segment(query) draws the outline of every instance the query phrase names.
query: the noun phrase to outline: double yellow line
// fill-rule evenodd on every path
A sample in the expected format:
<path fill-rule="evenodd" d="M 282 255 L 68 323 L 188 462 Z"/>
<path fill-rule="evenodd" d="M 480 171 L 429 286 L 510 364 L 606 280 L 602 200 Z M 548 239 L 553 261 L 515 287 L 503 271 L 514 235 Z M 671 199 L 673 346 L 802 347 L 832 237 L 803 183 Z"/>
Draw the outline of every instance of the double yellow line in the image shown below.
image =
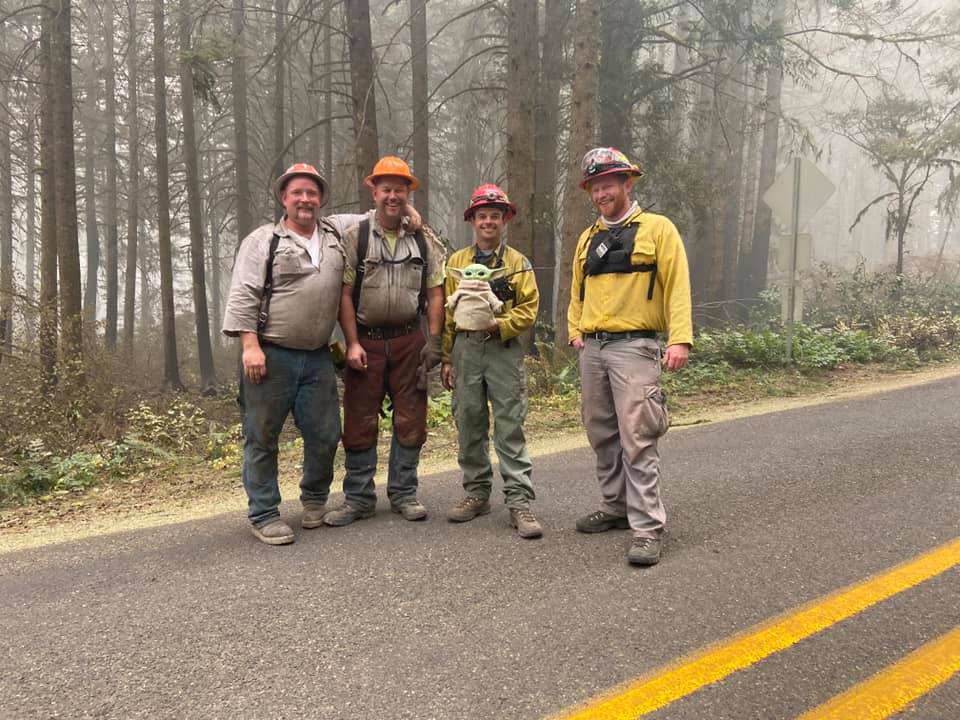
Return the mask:
<path fill-rule="evenodd" d="M 713 645 L 595 698 L 572 710 L 555 716 L 555 720 L 634 720 L 726 677 L 903 591 L 913 587 L 960 564 L 960 537 L 949 543 L 881 574 L 852 585 L 757 626 L 726 641 Z M 804 716 L 804 720 L 824 720 L 828 718 L 883 718 L 946 680 L 960 668 L 960 627 L 939 641 L 923 648 L 889 670 L 884 678 L 871 685 L 871 680 Z M 910 698 L 884 715 L 851 714 L 845 710 L 836 711 L 834 703 L 852 702 L 857 692 L 876 706 L 877 696 L 891 689 L 890 681 L 900 679 L 909 684 L 909 691 L 894 692 L 897 698 Z M 913 672 L 919 667 L 925 668 L 922 673 Z"/>

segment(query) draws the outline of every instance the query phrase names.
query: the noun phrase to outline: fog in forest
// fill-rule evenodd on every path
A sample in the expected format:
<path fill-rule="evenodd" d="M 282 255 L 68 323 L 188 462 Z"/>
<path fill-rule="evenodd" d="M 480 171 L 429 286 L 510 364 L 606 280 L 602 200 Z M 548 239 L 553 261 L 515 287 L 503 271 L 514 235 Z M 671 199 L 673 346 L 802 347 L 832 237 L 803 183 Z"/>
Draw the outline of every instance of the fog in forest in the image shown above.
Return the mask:
<path fill-rule="evenodd" d="M 499 182 L 521 210 L 509 228 L 509 242 L 533 260 L 543 296 L 541 322 L 558 326 L 569 290 L 569 253 L 593 211 L 577 183 L 583 150 L 596 145 L 617 146 L 646 172 L 636 194 L 641 206 L 669 216 L 679 228 L 689 254 L 695 306 L 748 305 L 784 274 L 779 249 L 790 219 L 772 213 L 761 196 L 796 156 L 810 160 L 836 189 L 802 232 L 813 251 L 801 273 L 822 267 L 939 273 L 960 253 L 956 216 L 960 80 L 957 2 L 641 2 L 636 0 L 358 1 L 108 2 L 93 0 L 38 5 L 6 0 L 0 5 L 0 232 L 5 352 L 34 353 L 38 342 L 79 349 L 82 323 L 105 348 L 180 342 L 196 334 L 201 356 L 222 343 L 218 330 L 235 249 L 246 232 L 277 217 L 270 181 L 295 160 L 315 163 L 331 184 L 327 212 L 366 210 L 371 198 L 361 182 L 379 156 L 397 154 L 424 180 L 413 203 L 453 249 L 471 241 L 461 213 L 474 186 Z M 44 308 L 60 322 L 41 330 Z"/>

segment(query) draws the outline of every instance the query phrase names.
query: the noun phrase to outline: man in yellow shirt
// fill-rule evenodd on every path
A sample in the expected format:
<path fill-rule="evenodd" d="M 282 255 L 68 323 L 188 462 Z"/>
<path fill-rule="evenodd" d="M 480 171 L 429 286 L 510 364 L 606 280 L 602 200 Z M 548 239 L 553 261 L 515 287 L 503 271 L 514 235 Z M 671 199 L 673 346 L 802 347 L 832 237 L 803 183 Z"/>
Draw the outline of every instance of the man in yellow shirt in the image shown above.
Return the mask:
<path fill-rule="evenodd" d="M 490 287 L 500 309 L 489 316 L 490 325 L 481 330 L 460 328 L 448 301 L 443 337 L 441 376 L 444 386 L 454 391 L 453 408 L 459 435 L 459 464 L 463 473 L 464 496 L 446 515 L 451 522 L 466 522 L 489 512 L 493 473 L 489 457 L 489 402 L 494 416 L 493 439 L 503 481 L 503 491 L 512 524 L 523 539 L 540 537 L 543 530 L 528 506 L 535 496 L 531 480 L 532 463 L 526 447 L 523 424 L 528 407 L 523 367 L 524 349 L 517 336 L 532 327 L 537 315 L 539 294 L 532 268 L 525 256 L 505 243 L 501 237 L 505 225 L 516 213 L 516 209 L 502 190 L 494 184 L 484 184 L 475 189 L 463 218 L 474 226 L 475 243 L 454 253 L 447 262 L 447 269 L 462 269 L 478 264 L 499 272 Z M 457 291 L 456 273 L 448 273 L 445 286 L 448 299 Z"/>
<path fill-rule="evenodd" d="M 570 344 L 580 352 L 582 416 L 589 441 L 595 452 L 602 501 L 600 509 L 576 520 L 577 530 L 590 533 L 629 528 L 634 536 L 626 559 L 637 566 L 659 563 L 666 516 L 660 497 L 660 457 L 656 442 L 669 425 L 660 379 L 661 365 L 672 371 L 686 366 L 692 339 L 691 298 L 687 259 L 680 235 L 669 218 L 642 211 L 629 197 L 635 180 L 643 175 L 639 167 L 614 148 L 594 148 L 583 157 L 581 187 L 588 192 L 601 217 L 580 235 L 574 258 L 568 321 Z M 667 334 L 666 352 L 662 353 L 657 334 Z"/>

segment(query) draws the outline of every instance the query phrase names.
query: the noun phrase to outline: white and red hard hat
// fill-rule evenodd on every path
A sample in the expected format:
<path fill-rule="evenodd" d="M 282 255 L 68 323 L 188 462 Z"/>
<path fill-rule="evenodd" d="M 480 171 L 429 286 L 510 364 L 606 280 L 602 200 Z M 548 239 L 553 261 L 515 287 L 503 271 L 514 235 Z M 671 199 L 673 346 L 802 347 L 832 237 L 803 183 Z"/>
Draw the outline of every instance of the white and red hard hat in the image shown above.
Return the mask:
<path fill-rule="evenodd" d="M 585 154 L 581 163 L 582 177 L 580 184 L 581 189 L 587 190 L 588 183 L 599 177 L 614 174 L 622 174 L 628 176 L 639 177 L 643 175 L 640 166 L 631 162 L 622 152 L 612 147 L 600 147 L 590 150 Z"/>
<path fill-rule="evenodd" d="M 282 202 L 282 194 L 288 181 L 294 177 L 300 176 L 309 177 L 318 183 L 321 195 L 320 207 L 325 205 L 329 197 L 329 187 L 327 182 L 312 164 L 304 163 L 294 163 L 282 174 L 273 182 L 273 190 L 278 202 Z"/>
<path fill-rule="evenodd" d="M 484 206 L 494 206 L 501 207 L 504 212 L 504 220 L 508 221 L 516 215 L 517 211 L 516 207 L 509 199 L 506 193 L 498 186 L 492 183 L 480 184 L 473 192 L 468 208 L 464 210 L 464 220 L 469 221 L 477 208 Z"/>

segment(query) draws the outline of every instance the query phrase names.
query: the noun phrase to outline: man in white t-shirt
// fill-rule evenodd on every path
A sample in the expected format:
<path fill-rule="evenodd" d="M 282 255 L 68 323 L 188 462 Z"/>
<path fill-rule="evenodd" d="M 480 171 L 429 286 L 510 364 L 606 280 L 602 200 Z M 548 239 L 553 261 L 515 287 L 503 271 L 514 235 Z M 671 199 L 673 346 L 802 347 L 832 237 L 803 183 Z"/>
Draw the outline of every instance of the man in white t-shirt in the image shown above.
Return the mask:
<path fill-rule="evenodd" d="M 280 222 L 261 225 L 243 240 L 237 254 L 223 325 L 224 334 L 240 337 L 243 349 L 240 401 L 244 435 L 243 483 L 249 500 L 248 516 L 255 536 L 267 544 L 279 545 L 294 542 L 294 531 L 280 518 L 277 467 L 279 433 L 291 411 L 305 443 L 300 497 L 304 510 L 300 526 L 314 529 L 322 524 L 333 475 L 333 463 L 341 431 L 336 379 L 328 345 L 338 314 L 345 264 L 341 235 L 366 215 L 341 214 L 321 218 L 320 210 L 329 197 L 327 182 L 312 165 L 297 162 L 274 182 L 274 193 L 286 212 Z M 419 226 L 419 216 L 410 208 L 411 220 Z"/>

